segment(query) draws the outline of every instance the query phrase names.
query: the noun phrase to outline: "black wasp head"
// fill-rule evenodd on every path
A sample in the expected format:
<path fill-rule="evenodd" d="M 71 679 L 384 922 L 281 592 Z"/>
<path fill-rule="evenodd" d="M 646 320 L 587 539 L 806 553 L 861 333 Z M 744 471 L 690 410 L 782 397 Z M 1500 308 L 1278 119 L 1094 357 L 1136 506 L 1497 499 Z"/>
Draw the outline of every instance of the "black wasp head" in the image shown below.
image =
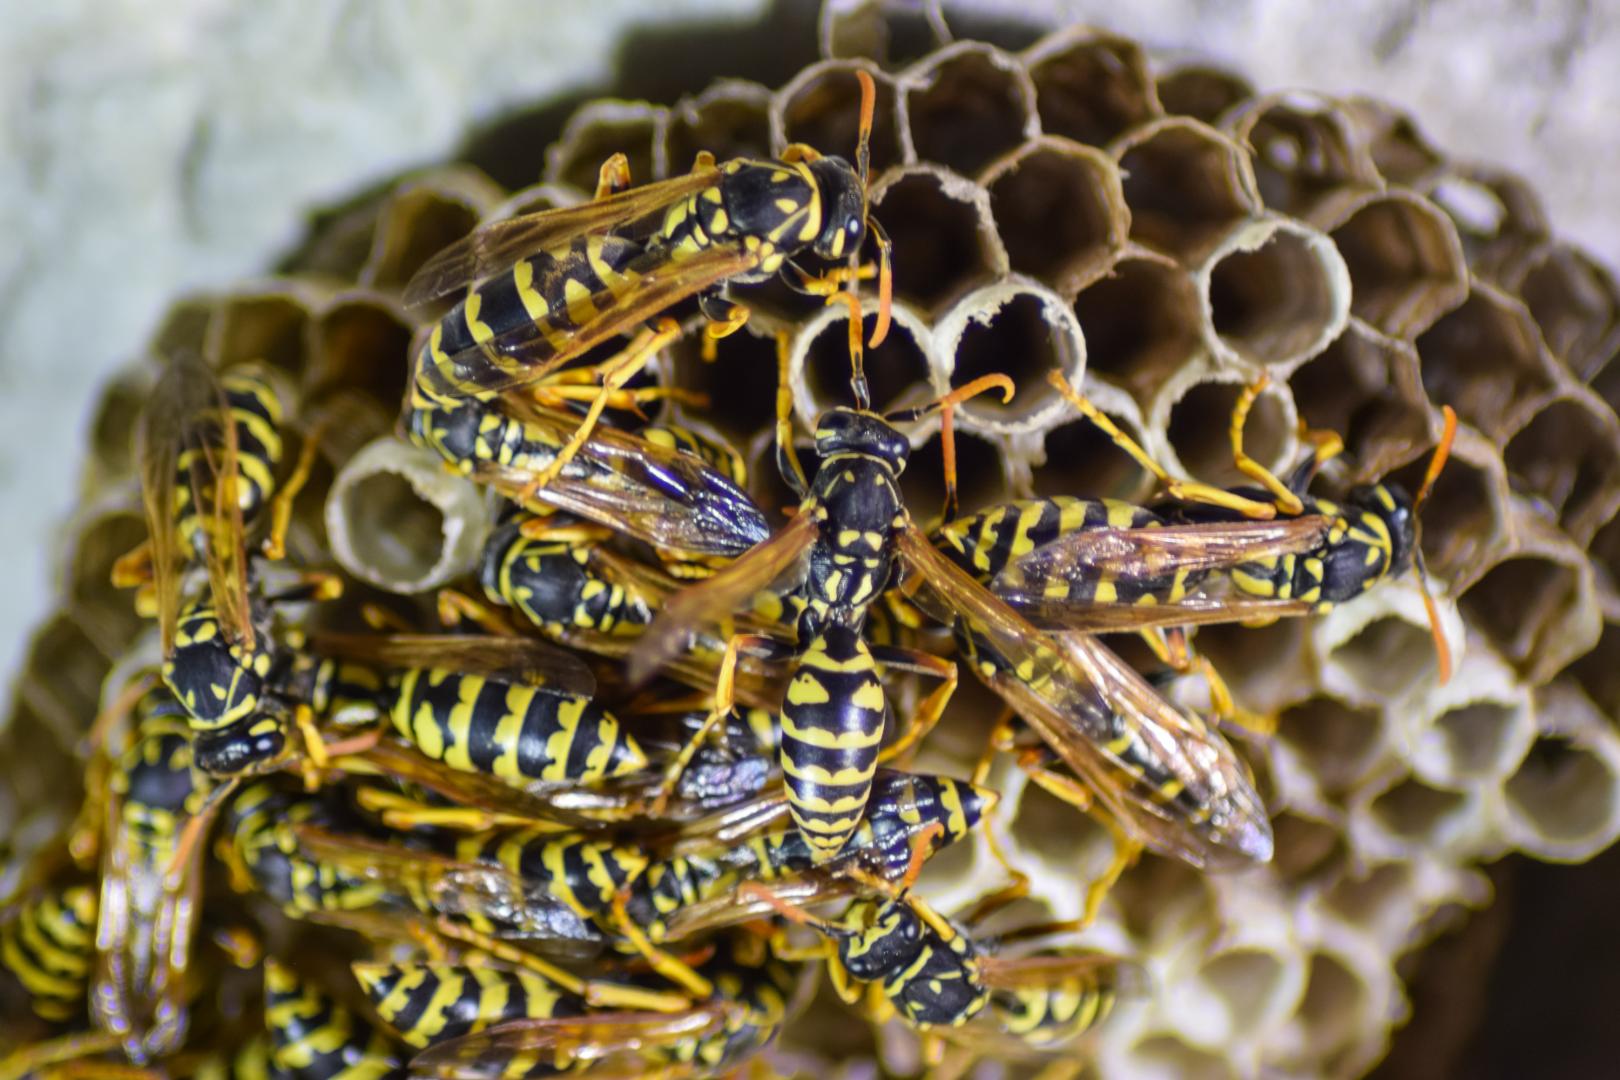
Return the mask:
<path fill-rule="evenodd" d="M 814 242 L 813 251 L 819 257 L 834 261 L 847 259 L 859 250 L 865 238 L 866 193 L 861 179 L 849 163 L 840 157 L 830 156 L 821 158 L 810 164 L 809 168 L 817 183 L 823 208 L 822 230 Z"/>
<path fill-rule="evenodd" d="M 285 747 L 285 737 L 279 723 L 267 724 L 259 717 L 252 717 L 222 730 L 198 734 L 193 742 L 193 762 L 202 771 L 218 776 L 229 776 L 248 771 L 255 766 L 279 756 Z"/>
<path fill-rule="evenodd" d="M 817 455 L 824 460 L 836 453 L 853 453 L 881 459 L 896 476 L 902 472 L 909 457 L 910 445 L 905 437 L 881 417 L 873 413 L 843 407 L 827 410 L 818 421 L 815 435 Z"/>
<path fill-rule="evenodd" d="M 1347 501 L 1353 506 L 1382 520 L 1390 536 L 1391 560 L 1388 572 L 1392 576 L 1402 574 L 1412 565 L 1416 541 L 1416 520 L 1411 496 L 1397 483 L 1358 486 L 1349 492 Z"/>

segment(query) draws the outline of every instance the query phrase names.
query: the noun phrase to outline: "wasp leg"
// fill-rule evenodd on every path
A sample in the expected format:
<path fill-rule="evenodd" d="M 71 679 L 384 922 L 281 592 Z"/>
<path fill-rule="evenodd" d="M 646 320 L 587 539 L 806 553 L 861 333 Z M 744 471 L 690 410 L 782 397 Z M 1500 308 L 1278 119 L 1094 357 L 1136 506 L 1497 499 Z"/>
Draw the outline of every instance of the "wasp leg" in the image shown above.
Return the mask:
<path fill-rule="evenodd" d="M 750 316 L 750 309 L 744 305 L 725 297 L 718 287 L 699 294 L 698 301 L 700 310 L 708 321 L 701 342 L 701 357 L 704 362 L 711 363 L 717 358 L 717 342 L 743 328 Z"/>
<path fill-rule="evenodd" d="M 335 574 L 318 571 L 305 571 L 298 575 L 295 583 L 275 593 L 265 595 L 264 602 L 272 606 L 280 604 L 326 601 L 341 597 L 344 588 L 342 578 Z"/>
<path fill-rule="evenodd" d="M 679 336 L 679 325 L 672 319 L 660 319 L 656 330 L 642 330 L 626 350 L 604 362 L 599 369 L 603 384 L 579 426 L 559 451 L 552 462 L 531 481 L 520 494 L 518 502 L 526 502 L 559 475 L 589 438 L 612 394 L 622 389 L 625 383 L 644 367 L 656 352 Z"/>
<path fill-rule="evenodd" d="M 1065 399 L 1108 436 L 1112 442 L 1156 478 L 1167 494 L 1180 500 L 1229 509 L 1251 518 L 1264 519 L 1275 517 L 1277 509 L 1276 505 L 1248 498 L 1202 482 L 1177 480 L 1172 476 L 1110 418 L 1074 388 L 1059 371 L 1052 370 L 1047 378 Z"/>
<path fill-rule="evenodd" d="M 1272 472 L 1244 451 L 1244 431 L 1249 414 L 1260 393 L 1269 385 L 1269 375 L 1263 374 L 1243 389 L 1233 409 L 1230 424 L 1230 435 L 1234 464 L 1241 473 L 1262 486 L 1274 496 L 1276 510 L 1293 517 L 1302 513 L 1303 507 L 1300 497 Z"/>
<path fill-rule="evenodd" d="M 1027 875 L 1013 866 L 1007 857 L 994 822 L 987 814 L 980 824 L 992 857 L 1001 865 L 1008 879 L 1008 884 L 979 900 L 963 914 L 963 920 L 970 924 L 981 922 L 996 911 L 1028 895 L 1031 884 Z M 1011 708 L 1004 708 L 992 730 L 972 773 L 971 782 L 980 788 L 987 785 L 991 766 L 996 756 L 1015 749 L 1015 714 Z"/>
<path fill-rule="evenodd" d="M 535 400 L 548 407 L 562 408 L 571 402 L 594 400 L 602 391 L 595 383 L 595 371 L 591 367 L 566 371 L 534 388 L 531 393 Z M 643 420 L 648 419 L 640 406 L 659 400 L 668 400 L 696 408 L 708 407 L 709 400 L 706 394 L 679 387 L 652 386 L 619 389 L 609 395 L 606 408 L 635 414 Z"/>
<path fill-rule="evenodd" d="M 1204 675 L 1211 699 L 1211 709 L 1219 720 L 1231 723 L 1257 735 L 1268 736 L 1276 734 L 1277 722 L 1275 715 L 1262 715 L 1238 706 L 1227 683 L 1207 657 L 1199 656 L 1192 659 L 1193 670 Z"/>
<path fill-rule="evenodd" d="M 938 723 L 958 684 L 958 670 L 956 664 L 919 651 L 886 647 L 881 652 L 901 658 L 913 668 L 942 679 L 941 684 L 919 702 L 899 735 L 891 744 L 880 751 L 876 762 L 881 766 L 904 767 L 917 746 Z"/>
<path fill-rule="evenodd" d="M 791 338 L 786 330 L 776 333 L 777 359 L 777 375 L 775 433 L 775 457 L 778 473 L 797 499 L 802 500 L 808 495 L 809 485 L 793 444 L 793 397 L 790 382 Z"/>
<path fill-rule="evenodd" d="M 1110 833 L 1114 846 L 1114 856 L 1101 875 L 1087 887 L 1083 912 L 1076 929 L 1084 929 L 1094 922 L 1104 898 L 1122 874 L 1134 864 L 1143 850 L 1141 843 L 1127 834 L 1111 815 L 1097 811 L 1092 793 L 1081 781 L 1051 769 L 1044 764 L 1041 751 L 1036 750 L 1019 757 L 1019 764 L 1034 782 L 1047 792 L 1089 814 Z"/>
<path fill-rule="evenodd" d="M 324 424 L 310 431 L 305 438 L 293 471 L 270 502 L 270 524 L 260 552 L 274 562 L 285 557 L 285 539 L 291 523 L 293 505 L 298 495 L 307 484 L 313 469 L 324 430 Z"/>
<path fill-rule="evenodd" d="M 823 155 L 811 146 L 803 143 L 792 143 L 787 146 L 779 157 L 781 161 L 791 164 L 801 162 L 812 163 L 820 159 Z"/>
<path fill-rule="evenodd" d="M 111 569 L 109 577 L 114 588 L 136 588 L 152 582 L 154 574 L 150 541 L 143 540 L 140 544 L 116 560 Z"/>
<path fill-rule="evenodd" d="M 628 892 L 622 891 L 615 898 L 612 909 L 615 924 L 624 938 L 648 963 L 654 971 L 686 990 L 696 999 L 704 1000 L 713 996 L 714 990 L 713 983 L 677 957 L 653 943 L 643 928 L 630 917 L 626 907 Z M 587 996 L 587 1001 L 594 1005 L 599 1003 Z M 618 989 L 610 985 L 608 989 Z"/>
<path fill-rule="evenodd" d="M 624 190 L 630 186 L 632 179 L 626 154 L 616 152 L 604 161 L 599 169 L 598 180 L 593 199 L 600 200 Z"/>
<path fill-rule="evenodd" d="M 437 598 L 437 611 L 441 623 L 448 628 L 459 627 L 464 621 L 470 622 L 488 634 L 505 637 L 515 636 L 517 632 L 510 621 L 502 614 L 490 606 L 457 590 L 447 588 L 440 591 Z"/>

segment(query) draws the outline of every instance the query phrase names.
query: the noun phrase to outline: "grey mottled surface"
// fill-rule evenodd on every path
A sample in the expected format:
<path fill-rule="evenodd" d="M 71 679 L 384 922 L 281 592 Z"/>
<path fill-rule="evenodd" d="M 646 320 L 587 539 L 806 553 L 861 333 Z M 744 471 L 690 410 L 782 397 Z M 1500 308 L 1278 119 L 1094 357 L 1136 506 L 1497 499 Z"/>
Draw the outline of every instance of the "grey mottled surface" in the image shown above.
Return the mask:
<path fill-rule="evenodd" d="M 561 2 L 233 3 L 226 0 L 172 0 L 162 6 L 87 0 L 39 4 L 11 0 L 0 9 L 0 291 L 5 330 L 0 337 L 0 509 L 0 562 L 7 576 L 0 611 L 0 665 L 9 670 L 49 598 L 56 538 L 75 497 L 87 407 L 101 377 L 135 354 L 168 299 L 189 288 L 217 285 L 262 271 L 300 234 L 307 211 L 390 174 L 448 153 L 471 127 L 519 103 L 606 82 L 625 28 L 693 20 L 746 20 L 765 7 L 761 0 L 598 0 L 588 5 Z M 1435 142 L 1462 156 L 1500 162 L 1521 171 L 1542 191 L 1559 231 L 1620 263 L 1620 221 L 1609 208 L 1620 158 L 1619 10 L 1614 3 L 1537 4 L 1520 0 L 1346 0 L 1330 5 L 1282 0 L 1040 0 L 971 6 L 1054 22 L 1085 21 L 1227 62 L 1264 89 L 1296 86 L 1380 95 L 1412 111 Z"/>

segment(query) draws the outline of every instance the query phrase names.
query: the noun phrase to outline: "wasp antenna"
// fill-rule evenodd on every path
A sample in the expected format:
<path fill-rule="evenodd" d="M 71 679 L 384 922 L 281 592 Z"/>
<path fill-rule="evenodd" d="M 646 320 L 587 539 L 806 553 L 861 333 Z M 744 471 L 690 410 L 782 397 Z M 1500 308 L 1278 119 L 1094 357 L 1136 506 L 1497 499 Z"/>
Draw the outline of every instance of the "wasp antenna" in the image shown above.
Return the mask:
<path fill-rule="evenodd" d="M 868 343 L 870 347 L 876 348 L 886 339 L 892 320 L 892 243 L 883 228 L 868 212 L 867 225 L 879 250 L 878 297 L 878 307 L 876 323 Z"/>
<path fill-rule="evenodd" d="M 865 411 L 870 409 L 870 393 L 864 372 L 863 315 L 859 299 L 854 293 L 844 290 L 839 290 L 827 296 L 826 303 L 843 302 L 848 310 L 848 346 L 851 363 L 851 389 L 857 409 Z"/>
<path fill-rule="evenodd" d="M 1415 557 L 1418 574 L 1418 585 L 1429 621 L 1437 659 L 1438 681 L 1442 686 L 1449 682 L 1453 668 L 1451 651 L 1441 622 L 1438 608 L 1429 588 L 1427 569 L 1420 549 Z"/>
<path fill-rule="evenodd" d="M 1450 405 L 1442 405 L 1444 425 L 1440 440 L 1425 472 L 1424 478 L 1413 502 L 1414 526 L 1414 558 L 1419 587 L 1428 617 L 1437 655 L 1439 682 L 1442 686 L 1448 682 L 1452 671 L 1452 659 L 1450 649 L 1441 624 L 1438 610 L 1429 587 L 1429 577 L 1421 547 L 1421 518 L 1417 513 L 1429 495 L 1449 456 L 1454 441 L 1458 420 L 1455 412 Z"/>
<path fill-rule="evenodd" d="M 855 73 L 860 85 L 861 98 L 856 155 L 857 172 L 863 187 L 869 186 L 870 170 L 870 140 L 875 114 L 876 92 L 875 83 L 870 73 L 858 69 Z"/>
<path fill-rule="evenodd" d="M 1427 468 L 1422 483 L 1413 503 L 1414 513 L 1420 508 L 1430 493 L 1449 456 L 1455 436 L 1458 422 L 1455 411 L 1448 405 L 1443 405 L 1444 428 L 1439 442 Z"/>

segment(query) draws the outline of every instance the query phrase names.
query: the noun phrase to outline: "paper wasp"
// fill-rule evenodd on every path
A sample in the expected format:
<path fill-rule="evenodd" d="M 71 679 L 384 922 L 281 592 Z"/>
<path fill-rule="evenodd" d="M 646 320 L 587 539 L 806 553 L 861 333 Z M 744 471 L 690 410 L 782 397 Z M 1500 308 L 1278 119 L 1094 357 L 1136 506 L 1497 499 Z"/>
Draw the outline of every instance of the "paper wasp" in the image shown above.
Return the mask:
<path fill-rule="evenodd" d="M 852 274 L 848 271 L 817 279 L 793 261 L 806 251 L 830 262 L 856 258 L 869 230 L 880 249 L 880 309 L 874 344 L 886 334 L 889 317 L 888 241 L 868 214 L 869 142 L 877 91 L 869 74 L 857 72 L 863 94 L 856 166 L 796 143 L 773 161 L 738 159 L 716 165 L 712 156 L 702 153 L 690 175 L 632 188 L 622 154 L 604 164 L 594 201 L 486 224 L 429 260 L 406 287 L 403 300 L 414 307 L 471 286 L 466 296 L 436 323 L 416 359 L 411 396 L 412 409 L 514 395 L 595 348 L 696 296 L 715 338 L 737 330 L 747 318 L 747 308 L 720 295 L 725 284 L 763 281 L 778 274 L 798 289 L 826 295 Z M 586 443 L 610 395 L 642 368 L 669 333 L 664 327 L 639 334 L 629 347 L 599 367 L 602 389 L 565 445 L 531 483 L 534 491 L 548 487 Z"/>
<path fill-rule="evenodd" d="M 264 960 L 265 1026 L 269 1039 L 269 1066 L 287 1076 L 317 1080 L 378 1080 L 402 1074 L 402 1056 L 386 1034 L 334 998 L 312 980 L 302 977 L 294 967 L 269 956 Z"/>

